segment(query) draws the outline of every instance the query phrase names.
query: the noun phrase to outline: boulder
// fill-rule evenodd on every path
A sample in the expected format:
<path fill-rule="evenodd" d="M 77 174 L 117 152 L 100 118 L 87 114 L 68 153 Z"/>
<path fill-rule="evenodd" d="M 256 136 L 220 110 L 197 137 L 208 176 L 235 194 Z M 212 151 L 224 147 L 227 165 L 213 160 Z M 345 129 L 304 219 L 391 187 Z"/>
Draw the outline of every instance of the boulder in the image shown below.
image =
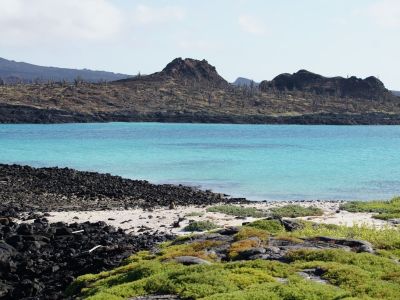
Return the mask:
<path fill-rule="evenodd" d="M 392 219 L 388 219 L 388 222 L 391 223 L 395 225 L 400 225 L 400 218 L 394 218 Z"/>
<path fill-rule="evenodd" d="M 375 253 L 372 244 L 366 241 L 362 240 L 350 239 L 340 238 L 336 238 L 324 236 L 319 236 L 307 239 L 306 238 L 307 241 L 318 242 L 323 242 L 323 243 L 347 247 L 351 248 L 352 251 L 361 252 Z"/>
<path fill-rule="evenodd" d="M 239 232 L 239 227 L 233 226 L 229 226 L 231 227 L 226 227 L 218 231 L 219 234 L 224 235 L 233 235 Z"/>
<path fill-rule="evenodd" d="M 255 247 L 253 248 L 247 249 L 243 251 L 239 252 L 238 257 L 240 259 L 246 260 L 256 255 L 265 254 L 266 252 L 265 248 L 259 247 Z"/>
<path fill-rule="evenodd" d="M 304 224 L 299 220 L 293 219 L 280 219 L 281 223 L 284 227 L 286 231 L 292 231 L 299 230 L 303 228 L 304 228 Z"/>
<path fill-rule="evenodd" d="M 11 257 L 16 254 L 16 252 L 15 248 L 5 242 L 6 241 L 1 240 L 0 241 L 0 265 L 3 268 L 8 265 Z"/>

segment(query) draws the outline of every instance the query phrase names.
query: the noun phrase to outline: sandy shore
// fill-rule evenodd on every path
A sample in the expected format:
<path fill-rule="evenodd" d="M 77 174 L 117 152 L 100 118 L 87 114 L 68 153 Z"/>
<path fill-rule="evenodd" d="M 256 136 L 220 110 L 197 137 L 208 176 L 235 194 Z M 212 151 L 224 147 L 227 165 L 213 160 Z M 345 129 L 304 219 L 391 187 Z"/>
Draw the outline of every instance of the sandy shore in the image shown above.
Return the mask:
<path fill-rule="evenodd" d="M 50 222 L 64 222 L 68 223 L 89 221 L 92 222 L 103 221 L 110 225 L 123 228 L 128 232 L 136 233 L 146 230 L 153 232 L 162 232 L 178 234 L 185 234 L 182 230 L 191 220 L 209 220 L 222 227 L 227 226 L 236 226 L 240 225 L 244 222 L 250 222 L 258 219 L 250 217 L 244 218 L 239 218 L 221 213 L 206 212 L 209 206 L 179 206 L 174 209 L 162 208 L 156 208 L 151 210 L 137 209 L 119 210 L 85 211 L 49 212 L 50 216 L 48 218 Z M 297 202 L 295 203 L 304 206 L 316 206 L 324 210 L 324 215 L 316 217 L 304 217 L 300 219 L 308 220 L 319 223 L 342 225 L 351 226 L 356 224 L 380 227 L 388 225 L 387 221 L 373 219 L 371 213 L 352 213 L 345 211 L 338 211 L 340 202 L 313 202 Z M 282 201 L 284 202 L 257 202 L 249 204 L 243 204 L 240 206 L 249 207 L 255 207 L 261 209 L 267 210 L 273 207 L 283 206 L 293 202 Z M 181 218 L 180 227 L 175 228 L 171 225 Z M 191 216 L 192 213 L 200 214 L 202 216 Z"/>

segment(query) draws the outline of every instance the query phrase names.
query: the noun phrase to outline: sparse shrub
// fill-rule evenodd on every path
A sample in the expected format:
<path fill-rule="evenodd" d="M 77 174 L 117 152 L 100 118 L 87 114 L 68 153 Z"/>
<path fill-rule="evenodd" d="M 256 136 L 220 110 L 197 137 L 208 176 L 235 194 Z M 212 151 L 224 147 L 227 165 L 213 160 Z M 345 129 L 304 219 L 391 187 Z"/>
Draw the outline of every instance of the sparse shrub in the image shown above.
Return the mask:
<path fill-rule="evenodd" d="M 238 257 L 239 253 L 252 248 L 260 246 L 258 241 L 255 239 L 244 239 L 236 242 L 232 243 L 228 253 L 230 259 L 234 259 Z"/>
<path fill-rule="evenodd" d="M 166 247 L 162 247 L 160 250 L 159 256 L 161 260 L 166 260 L 174 258 L 180 256 L 193 256 L 208 260 L 213 260 L 215 257 L 211 254 L 206 251 L 206 250 L 213 247 L 219 246 L 221 243 L 220 241 L 204 240 L 206 241 L 189 243 L 175 245 L 171 245 Z"/>
<path fill-rule="evenodd" d="M 198 231 L 196 232 L 207 231 L 212 230 L 218 228 L 218 226 L 212 222 L 207 220 L 205 221 L 195 221 L 186 226 L 183 230 L 186 231 L 191 232 L 193 232 Z"/>
<path fill-rule="evenodd" d="M 235 235 L 235 240 L 242 240 L 247 239 L 252 237 L 256 237 L 260 239 L 261 241 L 265 242 L 268 240 L 269 234 L 267 231 L 257 228 L 250 227 L 244 226 L 246 227 L 242 227 L 239 232 Z"/>
<path fill-rule="evenodd" d="M 386 220 L 396 218 L 400 218 L 400 197 L 396 197 L 388 201 L 371 201 L 367 202 L 355 201 L 345 203 L 340 206 L 340 210 L 341 209 L 351 212 L 364 212 L 377 213 L 372 217 L 379 219 Z"/>
<path fill-rule="evenodd" d="M 295 244 L 303 243 L 305 241 L 301 239 L 296 237 L 285 235 L 278 235 L 274 237 L 277 240 L 287 241 Z"/>
<path fill-rule="evenodd" d="M 267 216 L 267 212 L 256 208 L 254 207 L 244 207 L 233 205 L 217 205 L 219 206 L 214 206 L 207 208 L 207 212 L 217 212 L 239 217 L 248 217 L 261 218 Z"/>
<path fill-rule="evenodd" d="M 268 231 L 269 233 L 273 233 L 284 232 L 285 230 L 283 226 L 280 222 L 279 220 L 269 220 L 265 219 L 261 220 L 258 220 L 250 223 L 245 226 L 252 227 Z"/>
<path fill-rule="evenodd" d="M 198 211 L 193 211 L 195 212 L 191 212 L 185 215 L 185 217 L 200 217 L 204 216 L 204 212 Z"/>
<path fill-rule="evenodd" d="M 281 207 L 271 208 L 271 211 L 274 216 L 281 217 L 288 217 L 292 218 L 310 216 L 318 216 L 323 215 L 323 210 L 314 206 L 304 207 L 299 205 L 291 204 L 290 205 L 286 205 Z"/>
<path fill-rule="evenodd" d="M 291 232 L 287 232 L 287 235 L 293 236 L 301 238 L 304 237 L 323 236 L 327 236 L 343 238 L 360 239 L 369 241 L 377 248 L 381 249 L 392 250 L 400 249 L 400 230 L 397 228 L 385 227 L 377 229 L 373 227 L 365 225 L 355 225 L 351 227 L 326 224 L 317 224 L 310 222 L 304 222 L 304 228 L 302 229 Z"/>

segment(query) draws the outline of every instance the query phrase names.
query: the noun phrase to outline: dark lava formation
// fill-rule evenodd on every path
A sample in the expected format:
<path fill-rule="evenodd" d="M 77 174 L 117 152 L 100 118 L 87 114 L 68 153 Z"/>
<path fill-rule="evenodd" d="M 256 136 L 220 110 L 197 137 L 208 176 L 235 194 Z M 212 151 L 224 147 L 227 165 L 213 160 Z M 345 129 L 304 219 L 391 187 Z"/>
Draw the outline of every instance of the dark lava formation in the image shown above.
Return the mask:
<path fill-rule="evenodd" d="M 101 174 L 93 172 L 83 172 L 65 168 L 34 168 L 25 166 L 0 164 L 0 216 L 16 216 L 18 212 L 51 211 L 82 210 L 122 209 L 138 207 L 143 208 L 152 208 L 156 206 L 193 205 L 203 205 L 224 202 L 233 202 L 244 201 L 244 199 L 227 198 L 226 195 L 206 191 L 202 191 L 195 188 L 179 185 L 171 185 L 167 184 L 157 185 L 141 180 L 132 180 L 106 174 Z"/>
<path fill-rule="evenodd" d="M 155 244 L 173 238 L 169 235 L 157 234 L 143 234 L 135 236 L 127 234 L 121 229 L 117 229 L 102 222 L 92 223 L 86 222 L 80 224 L 76 223 L 68 225 L 61 223 L 49 224 L 46 219 L 36 219 L 33 224 L 18 224 L 7 218 L 0 218 L 0 299 L 65 299 L 63 292 L 66 288 L 77 276 L 88 273 L 96 273 L 119 266 L 123 259 L 140 250 L 151 250 Z"/>

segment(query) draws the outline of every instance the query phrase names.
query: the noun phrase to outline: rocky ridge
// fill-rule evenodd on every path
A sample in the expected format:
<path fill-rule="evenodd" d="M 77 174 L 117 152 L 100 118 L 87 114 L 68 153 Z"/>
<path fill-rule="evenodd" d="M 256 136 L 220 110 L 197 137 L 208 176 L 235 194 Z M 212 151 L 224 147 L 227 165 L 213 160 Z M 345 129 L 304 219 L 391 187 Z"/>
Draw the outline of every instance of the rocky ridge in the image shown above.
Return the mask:
<path fill-rule="evenodd" d="M 400 99 L 387 90 L 377 78 L 373 77 L 362 79 L 351 77 L 347 79 L 339 77 L 329 78 L 303 70 L 293 74 L 281 74 L 271 81 L 264 81 L 259 86 L 237 86 L 227 83 L 207 61 L 177 58 L 168 64 L 162 71 L 147 75 L 142 75 L 109 83 L 105 82 L 96 84 L 81 82 L 70 84 L 59 82 L 51 82 L 47 84 L 17 85 L 0 85 L 0 123 L 49 123 L 121 121 L 134 122 L 139 121 L 168 122 L 283 124 L 400 124 Z"/>
<path fill-rule="evenodd" d="M 0 59 L 0 84 L 10 84 L 29 83 L 40 82 L 44 83 L 50 81 L 61 81 L 74 82 L 74 80 L 83 80 L 91 82 L 107 81 L 111 81 L 129 77 L 130 75 L 116 73 L 103 71 L 97 71 L 86 69 L 75 69 L 40 66 L 23 62 L 18 62 L 1 58 Z"/>
<path fill-rule="evenodd" d="M 284 73 L 277 76 L 271 81 L 262 81 L 260 84 L 260 89 L 264 91 L 270 90 L 289 91 L 298 90 L 298 91 L 314 93 L 320 95 L 324 95 L 353 98 L 360 98 L 372 100 L 383 100 L 391 97 L 390 91 L 386 89 L 383 83 L 378 78 L 371 76 L 364 79 L 358 78 L 354 76 L 348 78 L 338 77 L 329 78 L 304 70 L 300 70 L 293 74 Z"/>

